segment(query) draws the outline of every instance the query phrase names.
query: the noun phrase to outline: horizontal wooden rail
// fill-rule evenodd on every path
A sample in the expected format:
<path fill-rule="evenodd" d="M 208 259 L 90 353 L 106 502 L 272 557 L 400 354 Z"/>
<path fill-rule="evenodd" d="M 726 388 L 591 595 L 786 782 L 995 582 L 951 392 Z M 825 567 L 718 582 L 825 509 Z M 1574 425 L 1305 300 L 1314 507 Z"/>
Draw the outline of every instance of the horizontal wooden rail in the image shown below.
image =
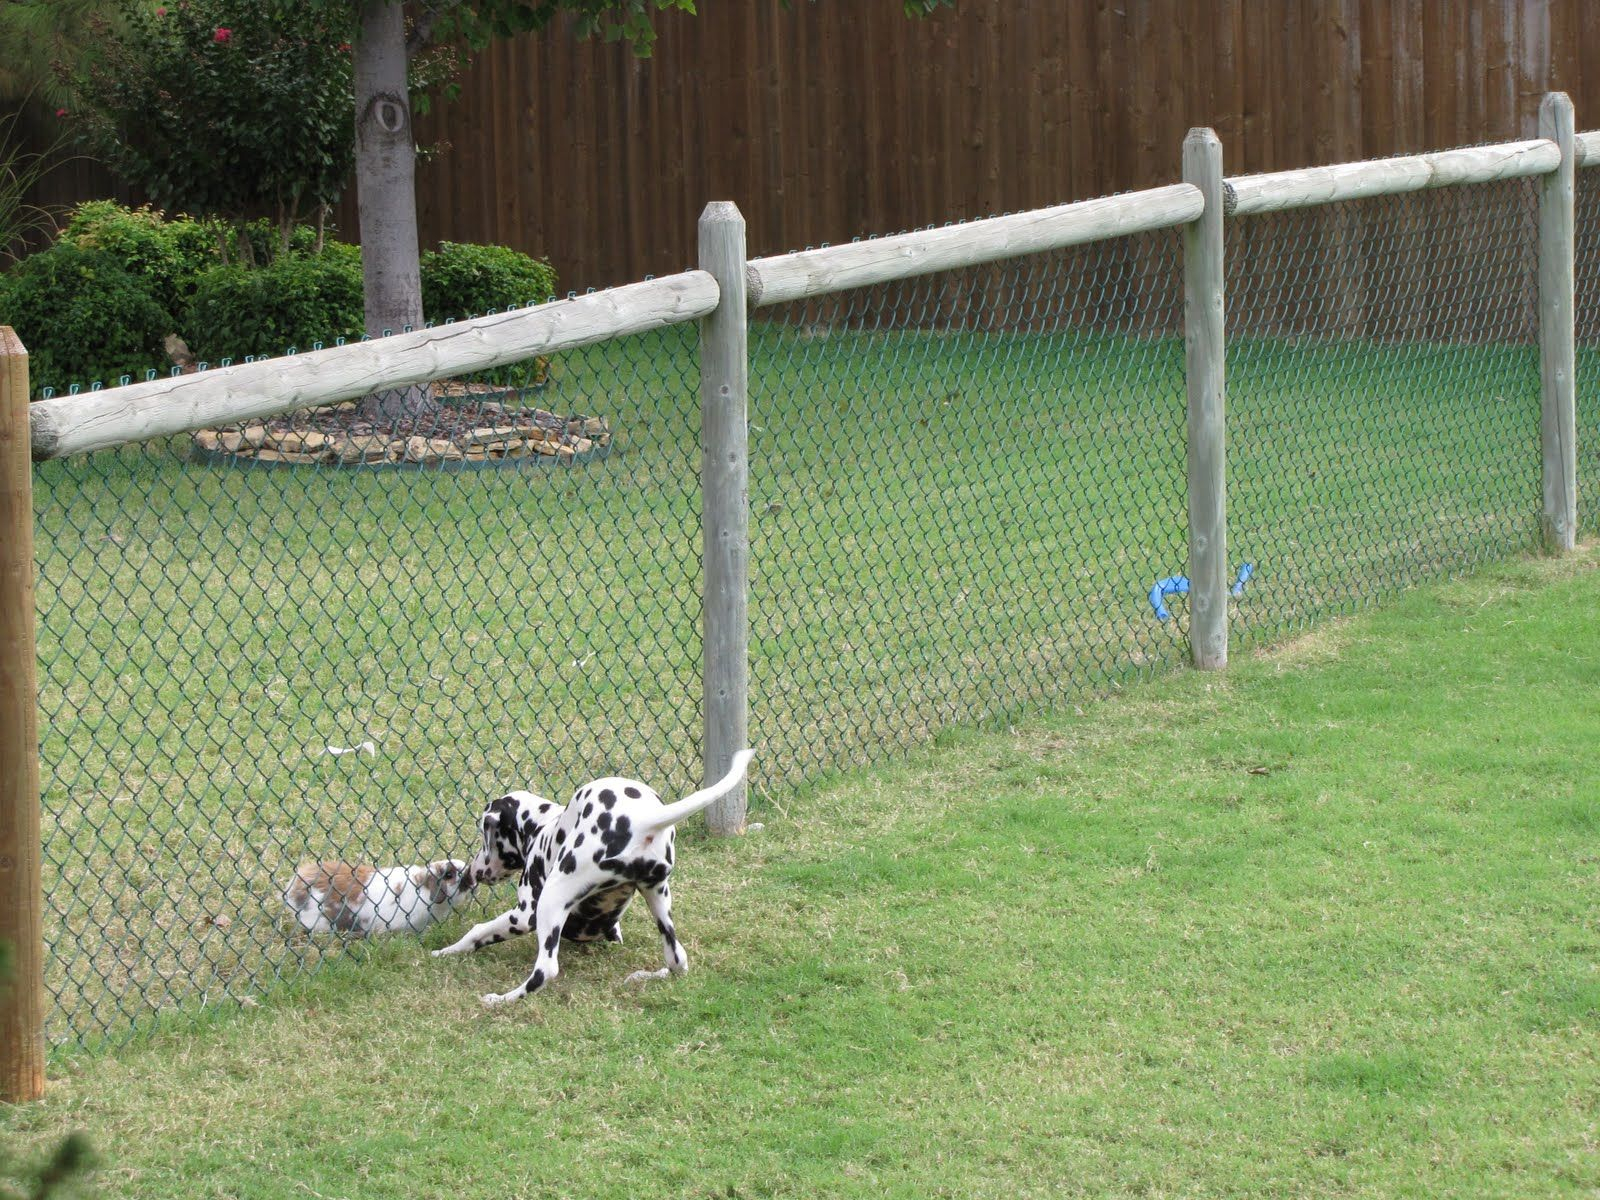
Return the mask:
<path fill-rule="evenodd" d="M 1576 133 L 1574 140 L 1575 163 L 1578 167 L 1591 166 L 1600 166 L 1600 130 Z"/>
<path fill-rule="evenodd" d="M 717 308 L 721 291 L 711 274 L 696 270 L 553 303 L 343 346 L 72 396 L 61 396 L 33 403 L 30 408 L 32 457 L 36 460 L 59 458 L 201 428 L 263 418 L 305 407 L 334 403 L 428 380 L 484 370 L 617 337 L 699 319 Z"/>
<path fill-rule="evenodd" d="M 1205 206 L 1200 191 L 1188 183 L 891 236 L 752 260 L 747 265 L 749 304 L 752 309 L 947 270 L 952 270 L 1142 232 L 1188 224 L 1201 214 Z"/>
<path fill-rule="evenodd" d="M 1546 139 L 1533 140 L 1229 178 L 1225 181 L 1226 211 L 1230 216 L 1243 216 L 1441 187 L 1547 174 L 1556 170 L 1560 162 L 1560 148 Z"/>

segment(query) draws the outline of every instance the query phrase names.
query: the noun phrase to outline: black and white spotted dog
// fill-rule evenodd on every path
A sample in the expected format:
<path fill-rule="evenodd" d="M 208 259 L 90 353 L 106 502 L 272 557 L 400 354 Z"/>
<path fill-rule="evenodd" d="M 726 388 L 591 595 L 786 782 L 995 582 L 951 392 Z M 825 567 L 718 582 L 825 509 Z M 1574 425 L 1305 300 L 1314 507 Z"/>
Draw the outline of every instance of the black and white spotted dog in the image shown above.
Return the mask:
<path fill-rule="evenodd" d="M 482 848 L 467 869 L 463 886 L 473 887 L 521 872 L 516 905 L 500 916 L 476 926 L 452 946 L 432 952 L 435 957 L 464 953 L 535 931 L 540 945 L 533 971 L 523 983 L 509 992 L 482 996 L 485 1006 L 506 1004 L 542 988 L 557 976 L 560 940 L 621 942 L 620 918 L 636 892 L 643 895 L 663 940 L 666 967 L 656 972 L 634 972 L 627 981 L 685 973 L 689 961 L 673 930 L 668 880 L 674 865 L 674 825 L 731 792 L 743 779 L 752 754 L 745 749 L 734 755 L 731 769 L 721 780 L 675 804 L 663 805 L 655 791 L 639 781 L 614 777 L 597 779 L 579 788 L 565 807 L 527 792 L 512 792 L 490 804 L 481 819 Z"/>

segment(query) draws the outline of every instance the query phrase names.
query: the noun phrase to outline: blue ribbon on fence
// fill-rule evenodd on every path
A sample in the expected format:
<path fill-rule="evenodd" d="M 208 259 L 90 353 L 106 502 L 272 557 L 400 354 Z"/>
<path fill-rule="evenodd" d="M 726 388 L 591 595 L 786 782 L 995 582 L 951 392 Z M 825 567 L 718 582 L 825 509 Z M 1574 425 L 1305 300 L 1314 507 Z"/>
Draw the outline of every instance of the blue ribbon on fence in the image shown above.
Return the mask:
<path fill-rule="evenodd" d="M 1171 615 L 1164 602 L 1167 596 L 1186 594 L 1190 591 L 1190 582 L 1188 577 L 1180 575 L 1167 577 L 1160 580 L 1150 590 L 1149 601 L 1157 618 L 1163 621 L 1170 619 Z M 1234 583 L 1230 589 L 1230 594 L 1236 598 L 1242 595 L 1246 584 L 1254 575 L 1253 563 L 1246 562 L 1240 567 Z"/>

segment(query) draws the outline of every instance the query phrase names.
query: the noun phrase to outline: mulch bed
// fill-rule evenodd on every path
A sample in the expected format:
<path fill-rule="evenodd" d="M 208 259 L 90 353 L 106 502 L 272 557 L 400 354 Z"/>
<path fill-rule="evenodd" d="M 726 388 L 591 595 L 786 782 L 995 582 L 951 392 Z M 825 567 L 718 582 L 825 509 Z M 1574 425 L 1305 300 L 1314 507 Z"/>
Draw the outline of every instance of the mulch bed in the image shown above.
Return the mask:
<path fill-rule="evenodd" d="M 209 462 L 363 466 L 529 465 L 573 462 L 606 455 L 612 442 L 609 424 L 603 417 L 559 413 L 505 401 L 523 399 L 522 394 L 487 385 L 444 382 L 433 389 L 439 403 L 424 415 L 380 423 L 363 416 L 356 402 L 296 412 L 269 419 L 197 431 L 193 436 L 194 457 Z"/>

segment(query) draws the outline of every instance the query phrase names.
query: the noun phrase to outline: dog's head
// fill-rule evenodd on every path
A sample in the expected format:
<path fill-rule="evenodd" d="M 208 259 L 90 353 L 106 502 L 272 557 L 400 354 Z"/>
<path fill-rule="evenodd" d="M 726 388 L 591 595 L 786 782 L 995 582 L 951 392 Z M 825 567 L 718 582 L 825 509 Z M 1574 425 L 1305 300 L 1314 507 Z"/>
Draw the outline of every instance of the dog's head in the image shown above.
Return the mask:
<path fill-rule="evenodd" d="M 430 906 L 453 904 L 470 885 L 466 882 L 468 865 L 460 860 L 449 859 L 435 861 L 412 871 L 411 877 L 420 894 Z"/>
<path fill-rule="evenodd" d="M 524 868 L 538 831 L 561 814 L 563 807 L 527 791 L 514 791 L 490 803 L 480 819 L 481 848 L 465 872 L 463 887 L 469 888 L 498 880 L 512 874 L 520 874 Z"/>

